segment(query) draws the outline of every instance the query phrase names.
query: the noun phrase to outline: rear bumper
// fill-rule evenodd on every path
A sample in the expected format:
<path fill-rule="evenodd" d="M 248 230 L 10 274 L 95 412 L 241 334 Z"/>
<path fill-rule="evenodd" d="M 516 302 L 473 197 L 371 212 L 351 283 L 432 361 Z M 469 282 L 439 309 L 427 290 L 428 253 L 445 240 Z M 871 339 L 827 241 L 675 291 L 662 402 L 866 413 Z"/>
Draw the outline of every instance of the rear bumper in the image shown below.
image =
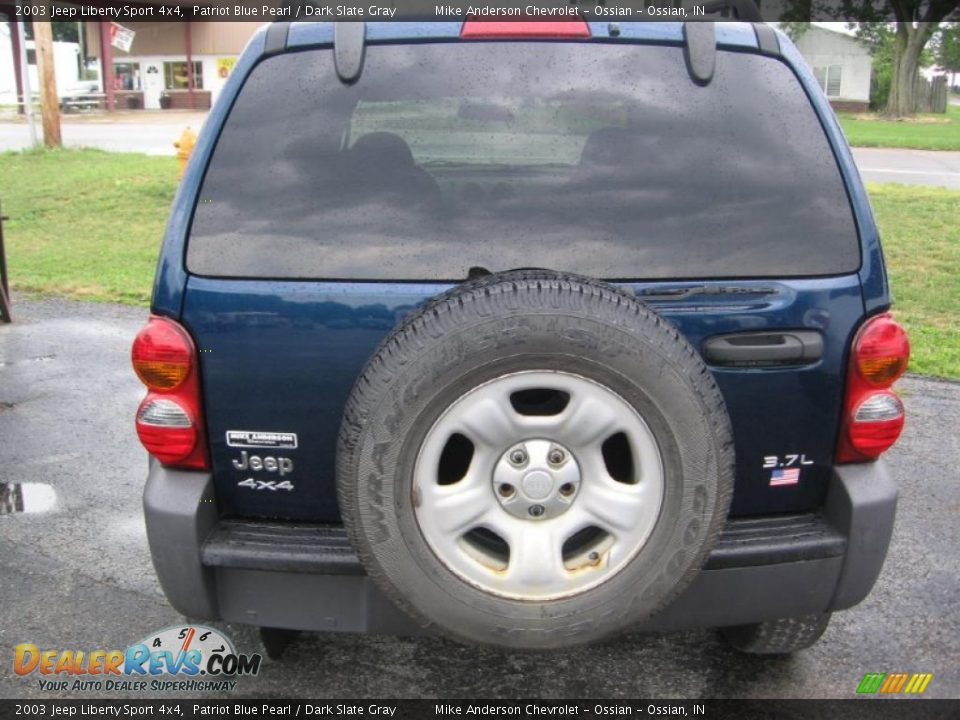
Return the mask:
<path fill-rule="evenodd" d="M 293 629 L 404 634 L 420 632 L 417 626 L 386 599 L 364 573 L 342 529 L 219 520 L 209 475 L 169 470 L 153 463 L 143 495 L 148 539 L 158 578 L 171 604 L 187 617 Z M 732 520 L 699 575 L 677 600 L 642 626 L 651 631 L 746 624 L 776 618 L 840 610 L 853 606 L 866 597 L 880 573 L 892 533 L 897 493 L 883 462 L 836 468 L 822 513 Z"/>

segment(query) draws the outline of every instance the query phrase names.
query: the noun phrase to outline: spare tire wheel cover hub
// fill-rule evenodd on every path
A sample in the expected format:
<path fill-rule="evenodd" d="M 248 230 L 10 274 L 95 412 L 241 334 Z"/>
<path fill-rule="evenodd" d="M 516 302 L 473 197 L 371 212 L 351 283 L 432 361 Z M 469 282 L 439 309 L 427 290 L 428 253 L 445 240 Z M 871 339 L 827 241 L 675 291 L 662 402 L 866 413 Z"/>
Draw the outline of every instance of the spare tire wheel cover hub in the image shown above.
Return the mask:
<path fill-rule="evenodd" d="M 663 465 L 653 433 L 633 407 L 606 386 L 574 374 L 555 371 L 525 371 L 499 377 L 465 393 L 440 416 L 423 440 L 414 471 L 415 510 L 420 529 L 435 555 L 454 575 L 488 593 L 513 599 L 542 601 L 569 597 L 586 591 L 615 575 L 642 548 L 657 522 L 664 489 Z M 475 447 L 468 471 L 457 483 L 440 484 L 436 473 L 447 440 L 456 433 L 466 437 Z M 561 391 L 570 398 L 563 410 L 553 415 L 522 415 L 510 403 L 511 394 L 527 390 Z M 629 476 L 614 478 L 605 466 L 603 443 L 618 433 L 625 435 L 631 456 Z M 500 540 L 490 546 L 490 533 Z"/>

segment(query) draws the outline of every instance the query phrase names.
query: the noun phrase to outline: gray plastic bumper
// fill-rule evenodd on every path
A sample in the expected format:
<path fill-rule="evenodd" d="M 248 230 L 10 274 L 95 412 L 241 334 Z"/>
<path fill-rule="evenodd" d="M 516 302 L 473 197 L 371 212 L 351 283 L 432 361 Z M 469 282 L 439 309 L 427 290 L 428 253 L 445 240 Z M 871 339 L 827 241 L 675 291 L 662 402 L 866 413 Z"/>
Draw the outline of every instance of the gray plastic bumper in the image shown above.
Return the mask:
<path fill-rule="evenodd" d="M 205 473 L 169 470 L 152 460 L 143 497 L 148 544 L 160 584 L 172 606 L 187 617 L 198 619 L 216 619 L 219 615 L 216 600 L 216 584 L 213 570 L 204 566 L 201 560 L 201 551 L 204 541 L 218 521 L 211 476 Z"/>
<path fill-rule="evenodd" d="M 155 463 L 151 467 L 144 496 L 148 540 L 161 586 L 174 607 L 188 617 L 294 629 L 407 634 L 423 631 L 391 604 L 365 575 L 341 531 L 306 526 L 218 520 L 209 474 L 168 470 Z M 822 513 L 800 516 L 757 518 L 731 521 L 697 579 L 677 600 L 642 626 L 648 630 L 660 630 L 745 624 L 771 619 L 851 608 L 867 596 L 880 573 L 892 533 L 897 493 L 883 462 L 836 467 Z"/>

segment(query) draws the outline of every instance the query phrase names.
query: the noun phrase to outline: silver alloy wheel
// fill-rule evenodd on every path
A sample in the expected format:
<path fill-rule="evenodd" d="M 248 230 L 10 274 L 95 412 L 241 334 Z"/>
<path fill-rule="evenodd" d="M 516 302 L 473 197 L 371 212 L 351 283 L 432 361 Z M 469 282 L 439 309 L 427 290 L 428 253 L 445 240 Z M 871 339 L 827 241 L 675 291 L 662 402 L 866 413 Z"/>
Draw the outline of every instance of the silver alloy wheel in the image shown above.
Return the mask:
<path fill-rule="evenodd" d="M 477 387 L 460 397 L 439 417 L 423 439 L 414 470 L 413 497 L 417 522 L 430 549 L 446 567 L 469 584 L 492 594 L 513 599 L 539 601 L 567 598 L 584 592 L 615 576 L 644 546 L 659 516 L 664 490 L 663 465 L 657 443 L 649 427 L 633 407 L 611 389 L 579 375 L 556 371 L 526 371 L 505 375 Z M 529 396 L 562 401 L 526 407 L 516 401 Z M 459 468 L 452 475 L 448 468 L 452 444 L 459 448 Z"/>

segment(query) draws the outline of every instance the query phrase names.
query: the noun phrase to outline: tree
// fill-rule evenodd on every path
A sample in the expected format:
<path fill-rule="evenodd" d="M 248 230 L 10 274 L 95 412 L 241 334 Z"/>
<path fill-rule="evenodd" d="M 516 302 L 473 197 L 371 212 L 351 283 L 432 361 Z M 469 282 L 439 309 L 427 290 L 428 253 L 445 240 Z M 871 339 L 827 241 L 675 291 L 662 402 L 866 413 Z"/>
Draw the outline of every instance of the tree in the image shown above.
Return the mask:
<path fill-rule="evenodd" d="M 888 0 L 893 8 L 897 18 L 895 51 L 891 81 L 891 87 L 885 113 L 895 117 L 901 117 L 914 114 L 915 108 L 914 89 L 919 71 L 920 56 L 927 44 L 942 22 L 952 14 L 956 14 L 960 5 L 960 0 L 932 0 L 922 12 L 920 0 Z M 921 17 L 919 21 L 914 21 L 914 17 Z"/>
<path fill-rule="evenodd" d="M 890 93 L 896 48 L 896 30 L 892 23 L 850 23 L 851 29 L 855 30 L 858 40 L 869 49 L 872 57 L 872 69 L 873 75 L 871 84 L 870 105 L 875 110 L 886 111 Z M 934 63 L 934 55 L 929 47 L 922 52 L 918 63 L 918 67 L 928 67 Z"/>
<path fill-rule="evenodd" d="M 955 24 L 951 26 L 941 28 L 936 54 L 936 61 L 939 68 L 952 75 L 951 86 L 956 86 L 957 82 L 956 74 L 960 72 L 960 24 Z"/>
<path fill-rule="evenodd" d="M 874 34 L 874 38 L 866 42 L 871 51 L 872 59 L 872 76 L 870 98 L 871 108 L 875 110 L 884 110 L 888 102 L 891 84 L 895 45 L 895 33 L 892 27 L 885 25 Z"/>
<path fill-rule="evenodd" d="M 808 21 L 797 21 L 781 20 L 779 23 L 779 28 L 795 42 L 809 30 L 811 23 Z"/>
<path fill-rule="evenodd" d="M 960 20 L 960 0 L 786 0 L 781 20 L 796 21 L 831 18 L 850 21 L 857 29 L 857 33 L 863 40 L 877 34 L 878 28 L 886 25 L 892 27 L 894 35 L 890 79 L 890 91 L 883 113 L 895 117 L 911 116 L 915 111 L 914 88 L 919 75 L 921 55 L 943 21 Z M 801 25 L 792 21 L 791 25 Z"/>

